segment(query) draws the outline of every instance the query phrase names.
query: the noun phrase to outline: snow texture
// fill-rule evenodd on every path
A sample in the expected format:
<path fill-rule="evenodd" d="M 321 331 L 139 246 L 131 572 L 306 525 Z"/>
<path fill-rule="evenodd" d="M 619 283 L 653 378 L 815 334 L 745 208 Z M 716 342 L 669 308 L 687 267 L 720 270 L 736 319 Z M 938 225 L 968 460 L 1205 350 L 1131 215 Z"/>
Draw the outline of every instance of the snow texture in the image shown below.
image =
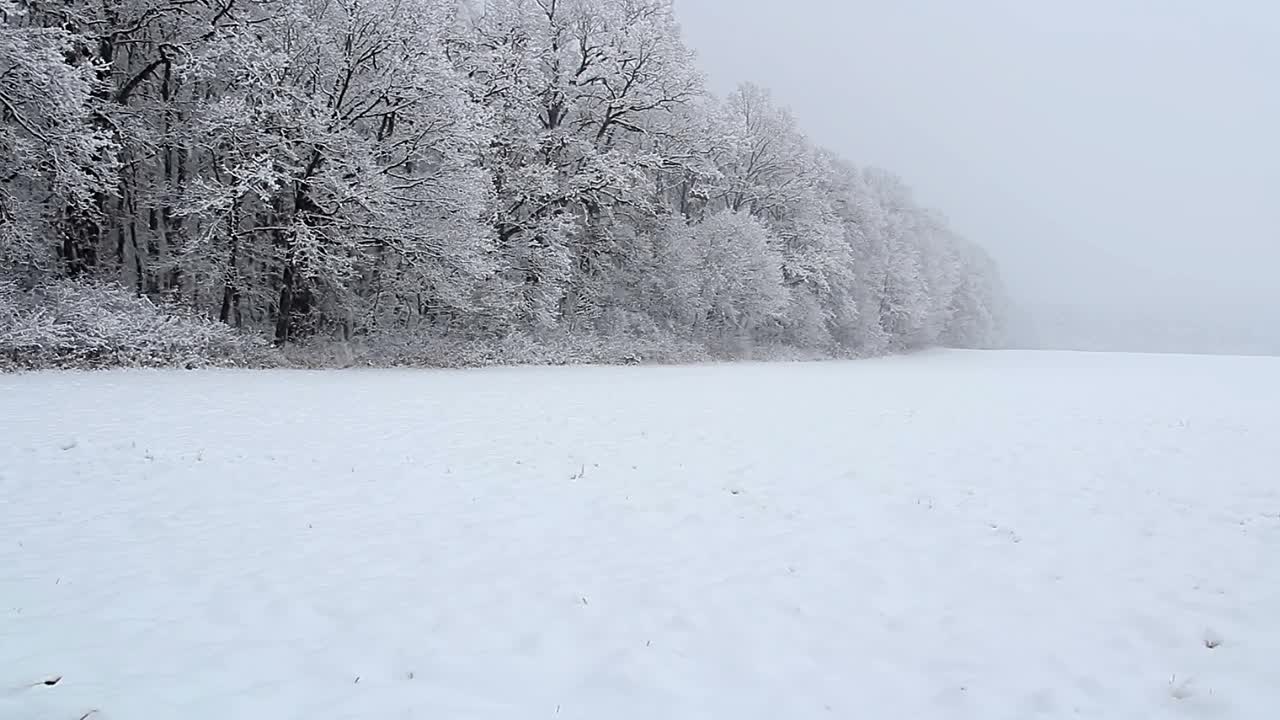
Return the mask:
<path fill-rule="evenodd" d="M 229 718 L 584 718 L 1268 718 L 1280 710 L 1280 494 L 1276 480 L 1280 359 L 1027 353 L 937 352 L 906 358 L 831 364 L 446 371 L 124 371 L 0 376 L 0 718 L 11 720 L 225 720 Z"/>

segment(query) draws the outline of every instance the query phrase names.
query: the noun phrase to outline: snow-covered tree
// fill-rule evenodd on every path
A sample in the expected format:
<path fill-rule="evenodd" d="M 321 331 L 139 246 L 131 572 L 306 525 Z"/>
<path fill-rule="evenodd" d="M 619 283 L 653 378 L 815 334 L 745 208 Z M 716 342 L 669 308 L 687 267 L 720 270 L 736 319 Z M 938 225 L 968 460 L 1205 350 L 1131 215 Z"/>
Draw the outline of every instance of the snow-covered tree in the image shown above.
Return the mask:
<path fill-rule="evenodd" d="M 477 25 L 476 52 L 469 65 L 495 118 L 495 140 L 485 158 L 497 192 L 496 231 L 522 286 L 528 314 L 537 324 L 551 324 L 580 311 L 593 283 L 615 260 L 616 245 L 598 221 L 608 210 L 610 223 L 655 216 L 653 176 L 666 162 L 653 142 L 645 142 L 659 120 L 702 95 L 701 80 L 679 36 L 670 0 L 500 0 L 490 3 Z"/>
<path fill-rule="evenodd" d="M 66 295 L 84 281 L 86 297 L 100 297 L 105 282 L 172 309 L 290 342 L 317 333 L 390 337 L 457 331 L 463 336 L 550 332 L 672 338 L 735 353 L 749 345 L 780 345 L 831 354 L 870 354 L 942 343 L 978 347 L 996 342 L 1002 318 L 999 274 L 988 256 L 915 200 L 904 182 L 886 172 L 858 168 L 808 140 L 792 115 L 763 88 L 746 83 L 722 99 L 709 94 L 666 0 L 0 0 L 0 279 L 11 294 L 42 284 Z"/>
<path fill-rule="evenodd" d="M 734 334 L 748 334 L 778 319 L 785 311 L 788 301 L 781 270 L 781 258 L 776 249 L 777 243 L 764 225 L 747 214 L 730 210 L 715 213 L 693 228 L 691 240 L 701 264 L 698 294 L 701 310 L 696 324 L 708 328 L 713 334 L 727 331 Z"/>
<path fill-rule="evenodd" d="M 85 218 L 96 222 L 95 194 L 114 170 L 114 148 L 107 134 L 93 122 L 91 104 L 98 70 L 92 61 L 74 59 L 78 37 L 29 5 L 11 0 L 0 0 L 0 249 L 0 269 L 12 272 L 51 271 L 55 260 L 62 260 L 62 270 L 77 275 L 92 264 L 94 248 L 79 245 L 72 223 Z"/>
<path fill-rule="evenodd" d="M 226 304 L 241 291 L 243 258 L 265 259 L 271 287 L 278 287 L 276 339 L 283 342 L 307 310 L 372 312 L 359 301 L 361 293 L 382 311 L 405 312 L 407 299 L 426 296 L 412 311 L 469 308 L 473 283 L 490 272 L 491 251 L 482 225 L 489 190 L 475 160 L 486 135 L 477 109 L 439 39 L 452 24 L 451 3 L 440 0 L 303 0 L 259 21 L 222 33 L 190 68 L 193 83 L 226 85 L 195 126 L 195 141 L 216 160 L 213 174 L 196 182 L 183 213 L 201 219 L 201 234 L 187 257 L 212 263 L 199 275 L 218 285 Z"/>

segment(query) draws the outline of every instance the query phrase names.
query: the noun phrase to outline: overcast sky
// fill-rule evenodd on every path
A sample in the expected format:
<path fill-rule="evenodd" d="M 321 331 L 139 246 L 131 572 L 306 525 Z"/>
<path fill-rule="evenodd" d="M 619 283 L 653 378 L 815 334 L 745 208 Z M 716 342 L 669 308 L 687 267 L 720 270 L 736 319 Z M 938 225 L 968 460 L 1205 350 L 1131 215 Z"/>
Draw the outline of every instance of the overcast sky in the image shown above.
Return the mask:
<path fill-rule="evenodd" d="M 1122 298 L 1177 313 L 1198 308 L 1209 299 L 1255 304 L 1259 322 L 1276 323 L 1280 267 L 1280 0 L 675 0 L 682 25 L 715 89 L 722 92 L 744 79 L 767 86 L 796 114 L 812 139 L 862 164 L 877 164 L 903 175 L 922 201 L 946 213 L 958 230 L 988 247 L 999 260 L 1012 291 L 1022 300 L 1102 307 Z"/>

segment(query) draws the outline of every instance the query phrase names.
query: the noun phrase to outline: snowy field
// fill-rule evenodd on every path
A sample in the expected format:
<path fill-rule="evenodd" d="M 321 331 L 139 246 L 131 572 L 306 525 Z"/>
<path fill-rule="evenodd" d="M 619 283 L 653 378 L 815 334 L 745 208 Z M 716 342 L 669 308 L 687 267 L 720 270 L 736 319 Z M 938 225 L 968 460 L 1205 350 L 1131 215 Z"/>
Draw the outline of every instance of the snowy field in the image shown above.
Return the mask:
<path fill-rule="evenodd" d="M 51 373 L 0 377 L 0 718 L 8 720 L 255 720 L 799 718 L 1278 718 L 1280 705 L 1280 359 L 1018 353 L 941 353 L 853 363 L 666 368 L 425 371 Z"/>

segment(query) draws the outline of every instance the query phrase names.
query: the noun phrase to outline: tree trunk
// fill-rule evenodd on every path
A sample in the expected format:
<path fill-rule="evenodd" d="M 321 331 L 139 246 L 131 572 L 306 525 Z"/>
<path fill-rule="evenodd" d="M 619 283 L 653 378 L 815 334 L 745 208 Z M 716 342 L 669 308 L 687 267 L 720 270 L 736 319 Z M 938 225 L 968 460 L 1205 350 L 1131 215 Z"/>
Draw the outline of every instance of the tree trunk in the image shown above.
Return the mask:
<path fill-rule="evenodd" d="M 88 210 L 73 207 L 68 209 L 67 222 L 62 234 L 62 240 L 59 254 L 64 266 L 67 276 L 74 279 L 87 275 L 97 264 L 97 249 L 100 242 L 102 230 L 97 218 Z"/>
<path fill-rule="evenodd" d="M 219 315 L 220 321 L 226 324 L 240 326 L 240 316 L 239 309 L 240 293 L 238 284 L 235 280 L 238 273 L 238 245 L 233 238 L 229 261 L 229 266 L 224 283 L 224 289 L 222 302 Z M 234 323 L 232 320 L 234 312 Z"/>
<path fill-rule="evenodd" d="M 275 342 L 278 346 L 288 342 L 290 333 L 295 295 L 295 272 L 292 262 L 287 262 L 283 270 L 280 295 L 277 310 L 277 317 L 275 335 Z"/>

